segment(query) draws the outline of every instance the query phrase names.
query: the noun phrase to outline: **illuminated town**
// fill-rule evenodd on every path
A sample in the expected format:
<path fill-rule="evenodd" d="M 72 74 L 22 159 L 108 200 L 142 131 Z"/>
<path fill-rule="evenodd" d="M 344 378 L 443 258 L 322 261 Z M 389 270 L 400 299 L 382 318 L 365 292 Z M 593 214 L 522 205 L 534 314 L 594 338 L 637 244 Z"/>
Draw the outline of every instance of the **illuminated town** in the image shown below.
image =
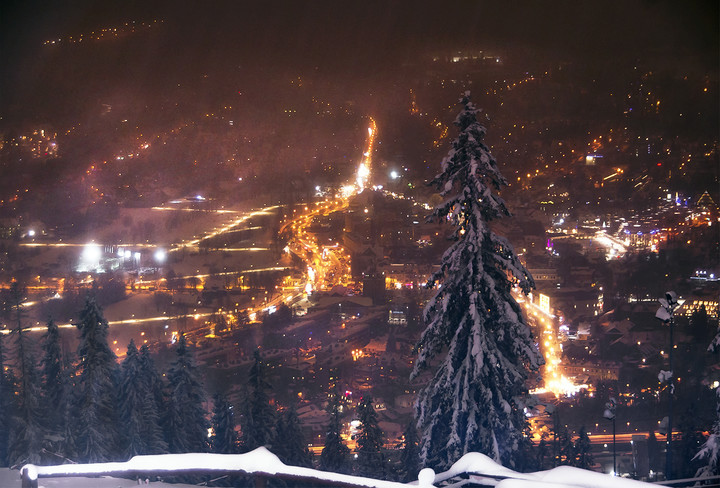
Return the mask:
<path fill-rule="evenodd" d="M 242 439 L 251 379 L 260 360 L 266 371 L 268 403 L 277 415 L 296 412 L 313 468 L 319 466 L 335 414 L 341 421 L 340 437 L 350 453 L 346 472 L 363 475 L 356 453 L 361 452 L 363 399 L 372 398 L 388 466 L 383 479 L 402 481 L 401 453 L 417 411 L 417 395 L 433 380 L 432 368 L 411 379 L 427 318 L 422 312 L 436 292 L 428 283 L 454 238 L 450 223 L 427 218 L 446 198 L 430 185 L 456 136 L 457 96 L 471 92 L 488 147 L 509 185 L 496 190 L 513 216 L 491 221 L 490 229 L 507 240 L 535 283 L 528 294 L 507 272 L 512 294 L 544 363 L 525 380 L 525 437 L 534 451 L 524 471 L 541 471 L 565 464 L 642 481 L 694 478 L 703 465 L 694 457 L 715 428 L 720 361 L 708 348 L 716 334 L 720 312 L 720 201 L 718 51 L 716 24 L 701 23 L 695 38 L 679 26 L 672 36 L 689 36 L 664 54 L 649 45 L 632 55 L 621 49 L 634 38 L 632 21 L 623 22 L 617 43 L 586 39 L 571 48 L 568 34 L 555 34 L 533 47 L 519 25 L 538 33 L 526 16 L 495 40 L 442 34 L 431 19 L 437 8 L 423 4 L 410 18 L 434 32 L 412 43 L 400 34 L 418 34 L 410 24 L 392 35 L 376 16 L 357 6 L 349 13 L 314 12 L 284 3 L 279 17 L 261 7 L 206 7 L 215 28 L 199 26 L 190 7 L 141 9 L 137 4 L 123 15 L 101 9 L 20 33 L 22 22 L 2 36 L 18 35 L 7 57 L 0 114 L 0 288 L 2 292 L 0 366 L 19 386 L 23 369 L 16 343 L 27 340 L 40 368 L 49 321 L 56 323 L 65 368 L 77 367 L 81 311 L 91 295 L 107 321 L 107 341 L 119 364 L 125 364 L 131 343 L 148 351 L 166 383 L 181 340 L 192 352 L 206 397 L 202 407 L 211 423 L 214 393 L 225 396 L 237 419 L 237 439 Z M 368 38 L 320 25 L 335 15 Z M 695 1 L 685 19 L 699 18 L 718 10 Z M 25 465 L 0 445 L 1 466 Z M 666 23 L 682 8 L 663 6 L 654 13 Z M 236 32 L 231 17 L 250 19 L 246 32 Z M 26 24 L 28 12 L 19 6 L 10 14 Z M 52 444 L 67 462 L 83 459 Z M 644 19 L 641 26 L 654 41 L 661 37 Z M 629 9 L 646 14 L 650 6 L 632 1 Z M 598 14 L 602 25 L 615 25 L 611 14 Z M 657 308 L 673 306 L 667 321 Z M 590 442 L 580 456 L 580 437 Z"/>

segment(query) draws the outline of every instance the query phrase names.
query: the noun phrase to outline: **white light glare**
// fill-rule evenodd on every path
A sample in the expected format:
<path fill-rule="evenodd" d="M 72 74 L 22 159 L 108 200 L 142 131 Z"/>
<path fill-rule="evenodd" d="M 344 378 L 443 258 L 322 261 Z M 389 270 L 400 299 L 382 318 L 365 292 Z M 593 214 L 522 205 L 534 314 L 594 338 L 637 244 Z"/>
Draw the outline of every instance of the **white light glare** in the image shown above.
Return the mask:
<path fill-rule="evenodd" d="M 102 250 L 99 244 L 93 243 L 87 243 L 84 247 L 82 252 L 77 270 L 82 272 L 89 271 L 94 271 L 100 268 L 100 260 L 102 256 Z"/>
<path fill-rule="evenodd" d="M 166 251 L 163 249 L 157 249 L 154 254 L 154 258 L 157 263 L 164 263 L 166 259 L 167 255 Z"/>

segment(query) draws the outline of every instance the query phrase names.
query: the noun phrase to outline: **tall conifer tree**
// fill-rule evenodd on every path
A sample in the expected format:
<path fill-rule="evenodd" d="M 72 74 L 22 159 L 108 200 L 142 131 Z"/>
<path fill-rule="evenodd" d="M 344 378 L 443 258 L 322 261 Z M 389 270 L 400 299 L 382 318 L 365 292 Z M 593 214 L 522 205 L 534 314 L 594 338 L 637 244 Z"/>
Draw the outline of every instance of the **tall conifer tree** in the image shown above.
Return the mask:
<path fill-rule="evenodd" d="M 15 420 L 19 414 L 19 402 L 17 394 L 20 388 L 20 384 L 12 369 L 8 369 L 5 373 L 5 380 L 7 395 L 2 404 L 4 421 L 0 422 L 0 426 L 4 424 L 4 430 L 0 431 L 0 440 L 4 443 L 0 446 L 3 456 L 3 465 L 10 466 L 14 463 L 11 460 L 11 446 L 13 442 L 13 437 L 12 430 L 14 427 Z"/>
<path fill-rule="evenodd" d="M 709 435 L 703 444 L 699 452 L 693 457 L 693 461 L 702 462 L 702 466 L 697 471 L 695 476 L 701 478 L 720 475 L 720 387 L 715 387 L 716 401 L 716 418 Z M 718 332 L 708 348 L 709 352 L 720 353 L 720 328 Z"/>
<path fill-rule="evenodd" d="M 16 389 L 15 415 L 11 417 L 8 444 L 8 460 L 10 465 L 28 462 L 38 463 L 42 460 L 40 454 L 43 444 L 44 430 L 42 424 L 41 395 L 39 377 L 35 361 L 35 353 L 33 345 L 28 339 L 22 323 L 22 306 L 24 291 L 18 282 L 14 281 L 10 289 L 12 304 L 16 321 L 16 326 L 12 333 L 15 345 L 15 370 L 19 373 Z"/>
<path fill-rule="evenodd" d="M 331 396 L 330 402 L 328 408 L 330 415 L 330 421 L 328 426 L 324 446 L 320 458 L 320 469 L 328 471 L 343 473 L 348 472 L 348 461 L 349 449 L 343 442 L 341 435 L 341 424 L 340 411 L 339 394 L 336 390 Z"/>
<path fill-rule="evenodd" d="M 261 357 L 259 351 L 255 350 L 254 355 L 254 362 L 250 370 L 248 383 L 250 390 L 244 414 L 244 421 L 242 425 L 242 441 L 244 450 L 250 451 L 262 446 L 269 445 L 274 440 L 275 422 L 275 410 L 270 404 L 270 399 L 268 392 L 270 385 L 266 376 L 266 366 Z"/>
<path fill-rule="evenodd" d="M 361 429 L 357 439 L 357 471 L 360 476 L 378 478 L 383 479 L 386 473 L 386 461 L 383 451 L 383 433 L 379 426 L 376 412 L 371 397 L 367 394 L 362 400 L 358 406 L 358 417 L 361 423 Z"/>
<path fill-rule="evenodd" d="M 126 355 L 121 365 L 121 379 L 119 389 L 120 393 L 119 416 L 123 427 L 124 447 L 123 458 L 128 459 L 134 456 L 148 453 L 147 446 L 145 441 L 146 427 L 144 417 L 144 411 L 145 397 L 149 394 L 140 373 L 140 357 L 135 343 L 132 339 L 128 346 Z"/>
<path fill-rule="evenodd" d="M 236 424 L 234 416 L 234 410 L 226 396 L 217 392 L 214 396 L 214 401 L 213 414 L 211 423 L 213 434 L 210 440 L 212 452 L 224 454 L 234 454 L 238 452 L 238 437 L 235 428 Z"/>
<path fill-rule="evenodd" d="M 169 394 L 167 433 L 169 451 L 173 453 L 200 452 L 208 452 L 207 430 L 209 426 L 203 406 L 205 395 L 198 371 L 193 359 L 191 352 L 188 348 L 185 336 L 181 334 L 177 344 L 175 361 L 168 372 Z"/>
<path fill-rule="evenodd" d="M 574 466 L 586 469 L 590 469 L 594 464 L 591 448 L 592 448 L 589 436 L 584 426 L 579 431 L 578 437 L 575 441 L 574 452 L 575 450 L 575 461 Z"/>
<path fill-rule="evenodd" d="M 444 253 L 440 269 L 428 281 L 430 288 L 440 284 L 424 311 L 426 327 L 417 346 L 418 356 L 412 377 L 429 368 L 433 359 L 442 354 L 433 377 L 419 395 L 416 405 L 418 425 L 421 432 L 421 457 L 423 464 L 444 470 L 465 453 L 473 451 L 481 452 L 506 465 L 514 466 L 525 426 L 521 399 L 527 392 L 525 381 L 543 362 L 518 305 L 511 295 L 512 284 L 517 283 L 526 294 L 534 285 L 533 279 L 520 262 L 508 241 L 491 231 L 489 224 L 492 220 L 511 215 L 502 199 L 495 193 L 507 184 L 484 141 L 486 130 L 477 120 L 478 113 L 467 91 L 461 99 L 462 110 L 455 121 L 459 134 L 442 163 L 442 171 L 433 181 L 444 200 L 434 211 L 433 216 L 440 221 L 450 221 L 455 228 L 452 236 L 455 242 Z"/>
<path fill-rule="evenodd" d="M 0 334 L 0 412 L 4 412 L 0 417 L 0 466 L 7 466 L 7 460 L 9 437 L 9 430 L 11 419 L 14 414 L 14 390 L 12 382 L 8 373 L 5 369 L 5 361 L 4 334 Z"/>
<path fill-rule="evenodd" d="M 41 393 L 42 401 L 41 408 L 43 412 L 44 422 L 47 433 L 53 436 L 63 434 L 65 421 L 61 407 L 64 401 L 65 377 L 58 325 L 52 319 L 47 322 L 47 330 L 43 337 L 42 345 L 43 355 L 41 362 Z"/>
<path fill-rule="evenodd" d="M 10 466 L 18 464 L 31 463 L 40 463 L 42 459 L 41 455 L 45 431 L 42 422 L 41 397 L 39 375 L 35 364 L 29 356 L 30 351 L 26 346 L 24 358 L 18 358 L 24 362 L 23 377 L 19 382 L 18 401 L 15 409 L 16 415 L 12 416 L 9 435 L 9 443 L 8 460 Z"/>
<path fill-rule="evenodd" d="M 402 477 L 400 481 L 407 483 L 418 479 L 418 474 L 420 470 L 420 463 L 418 441 L 417 430 L 414 422 L 410 421 L 406 427 L 404 434 L 404 439 L 402 445 L 400 464 L 400 472 Z"/>
<path fill-rule="evenodd" d="M 557 461 L 561 465 L 574 465 L 575 459 L 575 448 L 571 434 L 566 427 L 560 427 L 557 439 L 558 457 Z"/>
<path fill-rule="evenodd" d="M 80 321 L 77 326 L 80 332 L 80 343 L 78 347 L 78 364 L 76 376 L 74 407 L 77 416 L 74 423 L 75 440 L 77 453 L 81 462 L 105 462 L 113 459 L 118 455 L 119 439 L 117 424 L 117 398 L 118 368 L 115 355 L 109 346 L 107 341 L 108 325 L 99 307 L 93 298 L 88 297 L 84 307 L 80 314 Z"/>
<path fill-rule="evenodd" d="M 163 454 L 168 452 L 168 446 L 164 436 L 161 412 L 165 411 L 166 402 L 163 396 L 164 385 L 151 356 L 147 344 L 143 344 L 140 349 L 139 358 L 139 369 L 138 374 L 140 375 L 145 393 L 142 405 L 144 426 L 145 431 L 144 438 L 146 450 L 145 454 Z"/>
<path fill-rule="evenodd" d="M 282 414 L 278 420 L 276 434 L 277 439 L 275 443 L 273 452 L 286 464 L 294 466 L 308 467 L 312 467 L 312 455 L 308 449 L 295 406 L 293 405 Z"/>
<path fill-rule="evenodd" d="M 65 459 L 74 462 L 78 462 L 77 450 L 76 431 L 76 419 L 77 391 L 75 387 L 77 383 L 77 379 L 74 374 L 72 363 L 73 362 L 67 355 L 63 359 L 63 374 L 61 378 L 63 393 L 60 404 L 57 406 L 58 413 L 61 417 L 59 428 L 60 441 L 58 444 L 58 454 Z"/>

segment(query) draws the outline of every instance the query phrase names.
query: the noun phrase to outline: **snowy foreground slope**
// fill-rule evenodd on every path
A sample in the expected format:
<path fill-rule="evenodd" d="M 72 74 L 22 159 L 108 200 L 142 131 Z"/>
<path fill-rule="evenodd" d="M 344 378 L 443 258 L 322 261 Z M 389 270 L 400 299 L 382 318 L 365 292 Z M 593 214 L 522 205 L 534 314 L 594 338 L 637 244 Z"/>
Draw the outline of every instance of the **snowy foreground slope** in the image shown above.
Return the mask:
<path fill-rule="evenodd" d="M 200 453 L 137 456 L 123 463 L 71 464 L 56 466 L 41 466 L 27 465 L 23 469 L 31 480 L 38 480 L 38 487 L 70 487 L 127 488 L 138 485 L 135 481 L 116 478 L 78 478 L 75 474 L 122 476 L 126 473 L 135 472 L 153 473 L 161 476 L 201 469 L 211 472 L 224 473 L 230 471 L 248 474 L 259 474 L 268 477 L 279 477 L 303 479 L 311 484 L 315 481 L 325 486 L 336 484 L 346 486 L 381 488 L 401 488 L 408 485 L 390 481 L 366 478 L 285 465 L 273 454 L 262 447 L 246 454 L 234 455 Z M 417 481 L 411 484 L 423 488 L 429 488 L 455 478 L 470 478 L 475 484 L 508 488 L 543 488 L 547 487 L 586 488 L 638 488 L 650 485 L 637 481 L 619 478 L 566 466 L 557 467 L 551 470 L 532 473 L 519 473 L 499 465 L 483 454 L 469 453 L 456 462 L 448 471 L 436 474 L 430 469 L 422 470 Z M 0 470 L 0 488 L 21 487 L 21 480 L 19 471 Z M 178 488 L 192 486 L 154 482 L 152 486 L 174 487 Z M 54 475 L 74 477 L 45 477 Z M 461 480 L 457 486 L 463 485 Z"/>
<path fill-rule="evenodd" d="M 38 487 L 54 488 L 138 488 L 137 482 L 133 480 L 108 477 L 94 478 L 88 478 L 73 477 L 69 478 L 40 478 Z M 5 468 L 0 468 L 0 488 L 21 488 L 21 483 L 20 472 L 17 470 L 12 470 Z M 158 488 L 198 488 L 194 485 L 180 484 L 174 484 L 154 482 L 149 485 Z"/>

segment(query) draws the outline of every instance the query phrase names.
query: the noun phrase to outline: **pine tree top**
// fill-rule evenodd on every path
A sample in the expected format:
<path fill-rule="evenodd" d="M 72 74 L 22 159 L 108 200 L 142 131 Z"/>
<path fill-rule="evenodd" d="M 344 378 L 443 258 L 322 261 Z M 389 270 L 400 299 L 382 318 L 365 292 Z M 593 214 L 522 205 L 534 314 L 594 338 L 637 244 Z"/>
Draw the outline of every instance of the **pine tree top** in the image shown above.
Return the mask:
<path fill-rule="evenodd" d="M 52 336 L 60 335 L 59 334 L 59 328 L 57 324 L 54 319 L 53 320 L 52 318 L 48 320 L 47 325 L 47 330 L 45 334 L 44 335 L 45 338 Z"/>
<path fill-rule="evenodd" d="M 126 374 L 130 373 L 134 375 L 140 368 L 140 356 L 137 348 L 132 338 L 128 345 L 126 355 L 122 362 L 122 367 Z"/>
<path fill-rule="evenodd" d="M 47 324 L 47 330 L 43 337 L 42 347 L 44 354 L 42 361 L 43 375 L 46 376 L 46 380 L 54 381 L 55 382 L 62 370 L 62 353 L 60 343 L 59 328 L 51 318 Z M 48 376 L 53 378 L 47 378 Z"/>
<path fill-rule="evenodd" d="M 107 344 L 108 323 L 103 315 L 101 307 L 97 304 L 94 298 L 88 295 L 86 299 L 85 305 L 80 314 L 80 321 L 76 325 L 80 332 L 81 339 L 78 349 L 78 355 L 82 360 L 86 359 L 88 355 L 98 354 L 107 356 L 114 361 L 117 357 Z"/>
<path fill-rule="evenodd" d="M 188 346 L 186 337 L 184 333 L 181 333 L 177 341 L 175 349 L 176 355 L 175 359 L 170 368 L 168 373 L 168 377 L 179 374 L 183 370 L 195 367 L 193 356 Z"/>
<path fill-rule="evenodd" d="M 431 183 L 437 187 L 445 200 L 435 209 L 434 216 L 441 218 L 450 216 L 452 221 L 458 228 L 458 234 L 462 235 L 469 225 L 475 225 L 501 217 L 510 215 L 503 200 L 492 191 L 498 191 L 508 184 L 498 169 L 497 164 L 484 142 L 486 130 L 477 120 L 477 115 L 480 111 L 470 100 L 470 93 L 466 91 L 459 102 L 464 106 L 454 123 L 459 128 L 459 135 L 453 142 L 450 150 L 441 163 L 442 172 L 437 175 Z M 474 219 L 469 219 L 476 211 L 479 215 Z"/>
<path fill-rule="evenodd" d="M 264 390 L 270 388 L 270 384 L 267 382 L 266 375 L 266 368 L 260 353 L 257 349 L 253 352 L 254 361 L 249 372 L 249 385 L 255 390 Z"/>
<path fill-rule="evenodd" d="M 135 345 L 134 339 L 131 339 L 128 345 L 126 354 L 135 356 L 138 354 L 138 350 L 136 344 Z"/>
<path fill-rule="evenodd" d="M 154 371 L 155 367 L 153 358 L 152 358 L 150 350 L 147 344 L 143 344 L 139 350 L 139 355 L 145 367 Z"/>

